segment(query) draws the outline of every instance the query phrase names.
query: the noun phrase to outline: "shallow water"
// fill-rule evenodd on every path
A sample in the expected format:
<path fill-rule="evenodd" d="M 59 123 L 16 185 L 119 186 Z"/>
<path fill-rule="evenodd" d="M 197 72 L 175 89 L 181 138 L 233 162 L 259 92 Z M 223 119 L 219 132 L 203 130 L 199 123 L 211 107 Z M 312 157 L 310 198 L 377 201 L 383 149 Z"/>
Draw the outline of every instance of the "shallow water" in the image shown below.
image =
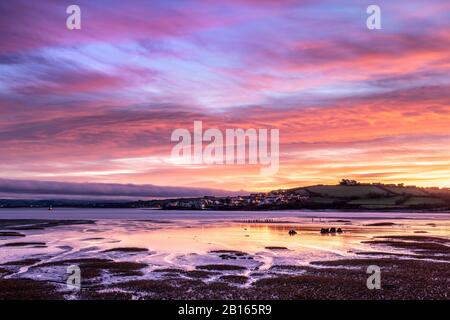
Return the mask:
<path fill-rule="evenodd" d="M 0 245 L 12 242 L 46 242 L 47 248 L 19 247 L 0 247 L 0 262 L 5 262 L 30 258 L 40 258 L 44 262 L 85 257 L 110 258 L 120 261 L 146 262 L 149 266 L 145 270 L 148 277 L 159 276 L 151 270 L 163 268 L 180 268 L 191 270 L 200 265 L 211 264 L 228 264 L 245 266 L 248 270 L 242 273 L 250 277 L 251 271 L 260 272 L 268 269 L 274 265 L 308 265 L 311 261 L 328 260 L 357 256 L 356 252 L 374 251 L 374 247 L 361 242 L 375 236 L 396 235 L 416 235 L 450 237 L 450 214 L 436 213 L 389 213 L 275 211 L 259 212 L 237 211 L 233 212 L 205 211 L 165 211 L 133 209 L 57 209 L 50 212 L 44 209 L 0 209 L 0 219 L 95 219 L 95 224 L 59 226 L 40 230 L 19 231 L 27 236 L 23 238 L 0 238 Z M 147 248 L 150 252 L 136 253 L 110 252 L 106 253 L 101 251 L 118 247 L 132 247 Z M 213 250 L 235 250 L 246 252 L 245 256 L 225 259 Z M 341 234 L 320 234 L 320 227 L 340 227 L 345 231 Z M 392 222 L 394 226 L 367 226 L 369 223 Z M 31 272 L 28 267 L 23 267 L 14 276 Z M 33 277 L 51 278 L 50 274 L 34 274 Z M 287 233 L 293 228 L 298 233 L 292 237 Z M 379 251 L 388 252 L 393 248 L 381 247 Z M 267 247 L 283 247 L 287 249 L 272 249 Z"/>

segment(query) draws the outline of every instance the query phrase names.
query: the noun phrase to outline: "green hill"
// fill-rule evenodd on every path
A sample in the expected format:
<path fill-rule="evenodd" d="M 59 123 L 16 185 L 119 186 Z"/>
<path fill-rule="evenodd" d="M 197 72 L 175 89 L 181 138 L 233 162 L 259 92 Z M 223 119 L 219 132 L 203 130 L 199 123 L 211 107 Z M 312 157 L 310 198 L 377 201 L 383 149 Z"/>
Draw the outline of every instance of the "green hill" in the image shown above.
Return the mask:
<path fill-rule="evenodd" d="M 284 194 L 302 194 L 309 197 L 301 204 L 305 208 L 318 209 L 352 209 L 375 210 L 393 210 L 416 209 L 450 209 L 450 189 L 424 188 L 412 186 L 378 184 L 364 184 L 351 180 L 344 180 L 338 185 L 319 185 L 285 190 Z"/>

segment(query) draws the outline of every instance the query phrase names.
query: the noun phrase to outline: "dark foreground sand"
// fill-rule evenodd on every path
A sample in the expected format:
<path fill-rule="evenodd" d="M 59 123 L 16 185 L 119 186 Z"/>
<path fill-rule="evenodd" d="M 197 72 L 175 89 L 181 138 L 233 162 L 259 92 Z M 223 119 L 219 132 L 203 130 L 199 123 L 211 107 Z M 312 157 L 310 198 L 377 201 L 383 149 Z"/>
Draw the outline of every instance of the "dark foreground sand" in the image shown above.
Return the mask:
<path fill-rule="evenodd" d="M 72 296 L 77 299 L 130 299 L 134 298 L 145 299 L 449 299 L 450 277 L 450 269 L 447 264 L 405 259 L 375 259 L 368 259 L 335 261 L 322 263 L 327 266 L 336 265 L 336 268 L 301 268 L 306 271 L 303 275 L 291 276 L 275 276 L 259 280 L 247 287 L 236 287 L 247 281 L 246 277 L 240 276 L 225 276 L 214 282 L 204 282 L 202 278 L 206 273 L 191 271 L 184 274 L 175 270 L 163 280 L 134 280 L 106 286 L 94 281 Z M 68 295 L 58 292 L 56 284 L 41 281 L 26 279 L 0 279 L 0 299 L 64 299 Z M 367 275 L 365 271 L 368 265 L 379 265 L 382 270 L 382 290 L 369 290 L 366 286 Z M 118 272 L 122 267 L 125 273 L 134 272 L 136 266 L 131 265 L 117 267 Z M 298 268 L 294 267 L 283 266 L 286 271 Z M 345 269 L 344 267 L 355 267 L 355 269 Z M 90 276 L 95 277 L 95 272 Z"/>

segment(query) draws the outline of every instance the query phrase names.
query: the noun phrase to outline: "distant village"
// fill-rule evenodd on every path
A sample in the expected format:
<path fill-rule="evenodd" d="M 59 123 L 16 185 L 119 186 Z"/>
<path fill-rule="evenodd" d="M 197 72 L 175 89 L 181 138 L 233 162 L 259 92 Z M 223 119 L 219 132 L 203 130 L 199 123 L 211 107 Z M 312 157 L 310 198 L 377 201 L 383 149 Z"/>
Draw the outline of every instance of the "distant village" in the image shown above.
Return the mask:
<path fill-rule="evenodd" d="M 298 192 L 288 192 L 288 190 L 278 190 L 267 193 L 253 193 L 247 196 L 214 197 L 206 196 L 202 198 L 188 199 L 177 199 L 164 204 L 164 209 L 177 209 L 181 208 L 186 209 L 217 209 L 240 208 L 249 207 L 247 208 L 260 207 L 281 206 L 291 204 L 298 204 L 309 200 L 309 194 L 302 190 L 298 190 Z"/>

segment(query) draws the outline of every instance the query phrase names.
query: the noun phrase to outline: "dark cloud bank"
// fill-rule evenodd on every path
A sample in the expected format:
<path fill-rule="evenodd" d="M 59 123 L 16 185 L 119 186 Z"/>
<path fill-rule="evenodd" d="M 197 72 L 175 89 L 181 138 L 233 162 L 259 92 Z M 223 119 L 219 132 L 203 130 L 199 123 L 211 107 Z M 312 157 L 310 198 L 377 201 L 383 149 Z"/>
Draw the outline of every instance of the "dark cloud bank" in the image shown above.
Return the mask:
<path fill-rule="evenodd" d="M 210 196 L 213 195 L 220 196 L 240 194 L 244 192 L 235 192 L 217 189 L 180 187 L 171 187 L 151 185 L 118 184 L 110 183 L 85 183 L 63 182 L 48 181 L 24 180 L 0 179 L 0 194 L 4 196 L 7 195 L 14 197 L 20 196 L 22 199 L 25 194 L 29 198 L 56 198 L 77 197 L 81 198 L 85 197 L 89 198 L 96 197 L 110 197 L 112 200 L 115 197 L 147 198 L 182 197 Z"/>

